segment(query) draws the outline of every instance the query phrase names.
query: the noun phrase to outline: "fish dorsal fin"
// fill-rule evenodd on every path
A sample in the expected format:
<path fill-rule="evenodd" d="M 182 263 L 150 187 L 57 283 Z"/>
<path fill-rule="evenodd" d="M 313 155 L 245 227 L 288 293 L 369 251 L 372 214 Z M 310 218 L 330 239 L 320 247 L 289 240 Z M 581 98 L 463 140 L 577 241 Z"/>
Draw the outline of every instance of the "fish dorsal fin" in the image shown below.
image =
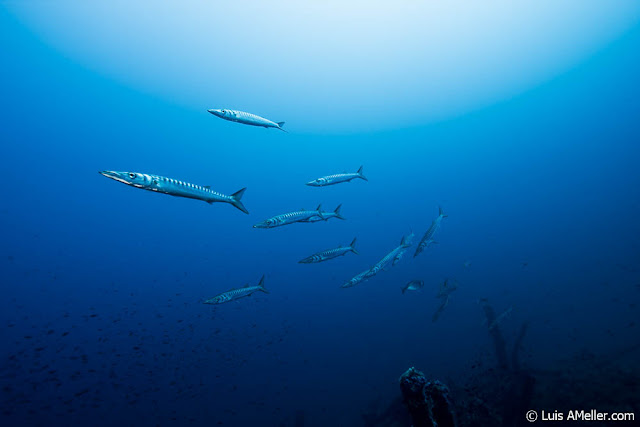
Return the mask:
<path fill-rule="evenodd" d="M 206 185 L 202 187 L 206 189 L 209 190 L 210 190 L 211 187 L 209 185 Z"/>
<path fill-rule="evenodd" d="M 248 283 L 244 285 L 243 288 L 247 288 L 250 287 L 249 283 Z"/>

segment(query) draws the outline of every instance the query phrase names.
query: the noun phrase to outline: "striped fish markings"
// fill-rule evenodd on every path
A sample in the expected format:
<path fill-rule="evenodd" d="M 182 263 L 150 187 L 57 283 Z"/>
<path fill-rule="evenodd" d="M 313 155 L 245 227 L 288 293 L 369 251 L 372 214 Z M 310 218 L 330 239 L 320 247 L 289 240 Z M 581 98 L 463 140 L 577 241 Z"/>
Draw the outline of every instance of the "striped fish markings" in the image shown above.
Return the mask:
<path fill-rule="evenodd" d="M 249 213 L 241 201 L 241 199 L 246 189 L 245 187 L 231 195 L 225 195 L 212 190 L 207 186 L 201 186 L 174 179 L 156 175 L 133 172 L 101 171 L 99 173 L 106 177 L 134 187 L 174 196 L 195 199 L 204 201 L 210 204 L 218 202 L 228 203 L 247 214 Z"/>
<path fill-rule="evenodd" d="M 433 236 L 440 227 L 442 219 L 448 217 L 443 212 L 442 208 L 439 206 L 439 214 L 437 218 L 433 220 L 428 230 L 427 230 L 419 243 L 415 253 L 414 254 L 414 258 L 418 255 L 428 247 L 432 243 L 437 243 L 433 240 Z"/>
<path fill-rule="evenodd" d="M 321 205 L 318 205 L 317 209 L 311 211 L 302 209 L 298 211 L 288 213 L 275 216 L 253 225 L 253 228 L 273 228 L 298 222 L 310 222 L 309 219 L 317 216 L 324 220 L 324 215 L 321 210 Z"/>
<path fill-rule="evenodd" d="M 209 109 L 208 112 L 222 119 L 247 125 L 269 128 L 275 128 L 286 132 L 283 128 L 285 122 L 274 122 L 265 118 L 249 113 L 235 110 L 223 109 Z"/>
<path fill-rule="evenodd" d="M 300 222 L 312 222 L 325 221 L 331 218 L 337 218 L 342 220 L 346 219 L 341 215 L 340 211 L 343 204 L 339 204 L 333 212 L 321 212 L 322 216 L 317 215 L 310 218 Z"/>
<path fill-rule="evenodd" d="M 354 254 L 358 254 L 355 248 L 356 237 L 354 238 L 350 245 L 345 247 L 339 247 L 319 252 L 303 259 L 298 262 L 301 263 L 317 263 L 329 260 L 341 256 L 345 255 L 349 252 L 353 252 Z"/>
<path fill-rule="evenodd" d="M 352 278 L 348 281 L 341 285 L 341 288 L 349 288 L 355 286 L 371 277 L 369 274 L 371 270 L 367 270 L 360 273 Z"/>
<path fill-rule="evenodd" d="M 260 291 L 268 294 L 269 292 L 265 289 L 264 284 L 264 274 L 257 286 L 249 286 L 249 283 L 243 287 L 230 290 L 222 293 L 214 297 L 203 302 L 205 304 L 220 304 L 239 299 L 245 297 L 249 296 L 255 292 Z"/>
<path fill-rule="evenodd" d="M 394 258 L 392 262 L 392 266 L 395 266 L 401 259 L 406 251 L 407 248 L 402 248 L 404 249 L 400 250 Z M 407 237 L 406 242 L 407 244 L 412 245 L 413 240 L 415 235 L 412 231 Z"/>
<path fill-rule="evenodd" d="M 411 246 L 411 243 L 408 242 L 407 237 L 403 236 L 399 246 L 395 248 L 386 255 L 371 268 L 369 276 L 370 277 L 385 269 L 397 256 L 400 252 Z"/>
<path fill-rule="evenodd" d="M 349 182 L 354 179 L 358 178 L 368 182 L 368 180 L 363 174 L 363 166 L 360 166 L 357 172 L 353 173 L 343 173 L 330 175 L 321 177 L 306 183 L 306 185 L 311 186 L 320 187 L 325 186 L 332 185 L 344 182 Z"/>

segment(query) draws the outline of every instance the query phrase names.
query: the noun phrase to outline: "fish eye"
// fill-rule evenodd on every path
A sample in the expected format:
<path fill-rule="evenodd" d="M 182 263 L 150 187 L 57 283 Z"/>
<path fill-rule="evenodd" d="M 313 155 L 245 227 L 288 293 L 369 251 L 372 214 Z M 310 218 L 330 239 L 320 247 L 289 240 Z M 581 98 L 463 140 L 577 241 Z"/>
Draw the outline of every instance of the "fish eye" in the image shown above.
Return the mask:
<path fill-rule="evenodd" d="M 222 113 L 225 113 L 225 110 L 223 108 Z"/>
<path fill-rule="evenodd" d="M 136 176 L 136 174 L 134 173 L 129 173 L 129 177 L 132 179 L 134 179 Z"/>

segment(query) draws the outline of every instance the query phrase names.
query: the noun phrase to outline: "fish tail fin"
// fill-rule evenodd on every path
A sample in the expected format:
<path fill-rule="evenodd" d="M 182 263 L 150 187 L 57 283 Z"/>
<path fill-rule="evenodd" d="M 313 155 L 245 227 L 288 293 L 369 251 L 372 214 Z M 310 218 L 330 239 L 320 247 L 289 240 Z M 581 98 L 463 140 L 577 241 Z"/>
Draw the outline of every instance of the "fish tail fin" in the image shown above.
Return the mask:
<path fill-rule="evenodd" d="M 368 180 L 363 174 L 363 166 L 361 165 L 358 170 L 357 173 L 359 178 L 364 179 L 362 180 L 368 181 Z"/>
<path fill-rule="evenodd" d="M 341 214 L 340 212 L 342 205 L 343 204 L 339 204 L 334 211 L 334 213 L 338 219 L 345 220 L 345 219 Z"/>
<path fill-rule="evenodd" d="M 402 294 L 406 294 L 405 293 L 407 289 L 407 287 L 403 287 L 401 288 Z"/>
<path fill-rule="evenodd" d="M 439 215 L 443 217 L 444 218 L 449 216 L 445 214 L 444 214 L 443 210 L 441 206 L 438 207 L 439 211 Z"/>
<path fill-rule="evenodd" d="M 277 122 L 276 124 L 278 125 L 278 129 L 286 133 L 288 133 L 287 131 L 283 129 L 283 127 L 285 124 L 284 120 L 283 122 Z"/>
<path fill-rule="evenodd" d="M 350 249 L 354 254 L 359 255 L 358 251 L 355 248 L 355 244 L 357 239 L 355 237 L 350 244 Z"/>
<path fill-rule="evenodd" d="M 408 240 L 407 236 L 403 236 L 401 239 L 400 245 L 403 247 L 407 248 L 411 246 L 411 243 L 408 242 Z"/>
<path fill-rule="evenodd" d="M 241 199 L 246 189 L 246 187 L 234 193 L 230 196 L 230 202 L 232 205 L 246 214 L 249 214 L 248 210 L 245 207 L 241 201 Z"/>
<path fill-rule="evenodd" d="M 264 280 L 265 276 L 263 275 L 260 280 L 259 285 L 258 283 L 259 290 L 263 292 L 268 294 L 270 293 L 264 286 Z"/>

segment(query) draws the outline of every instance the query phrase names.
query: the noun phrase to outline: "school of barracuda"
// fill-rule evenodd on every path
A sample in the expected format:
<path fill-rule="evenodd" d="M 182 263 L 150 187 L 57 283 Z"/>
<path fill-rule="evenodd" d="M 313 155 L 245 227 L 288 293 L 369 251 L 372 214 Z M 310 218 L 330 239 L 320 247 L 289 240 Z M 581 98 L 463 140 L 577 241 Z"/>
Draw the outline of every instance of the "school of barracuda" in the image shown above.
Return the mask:
<path fill-rule="evenodd" d="M 179 197 L 201 200 L 211 204 L 220 202 L 230 204 L 244 213 L 249 214 L 241 200 L 246 188 L 241 189 L 229 195 L 212 190 L 209 186 L 198 185 L 175 179 L 153 174 L 134 172 L 100 171 L 101 175 L 133 187 Z M 253 228 L 274 228 L 297 223 L 311 223 L 325 221 L 334 218 L 345 220 L 341 213 L 341 203 L 332 211 L 323 211 L 321 204 L 314 210 L 302 209 L 276 215 L 255 224 Z M 413 245 L 414 232 L 402 237 L 399 245 L 390 251 L 371 267 L 357 274 L 343 284 L 341 288 L 351 288 L 396 265 L 401 259 L 406 250 Z M 251 126 L 277 129 L 286 132 L 283 128 L 285 122 L 277 122 L 249 113 L 236 110 L 222 109 L 211 109 L 207 111 L 215 116 L 225 120 Z M 203 301 L 204 304 L 221 304 L 249 296 L 256 292 L 270 293 L 264 288 L 264 274 L 256 287 L 247 285 L 226 291 Z M 345 172 L 323 176 L 307 182 L 306 186 L 323 187 L 348 182 L 357 179 L 369 181 L 363 174 L 363 165 L 355 172 Z M 340 246 L 330 249 L 326 249 L 302 259 L 299 263 L 307 264 L 324 262 L 351 253 L 358 254 L 355 248 L 355 237 L 349 246 Z M 414 258 L 436 242 L 433 237 L 439 229 L 443 219 L 447 217 L 439 206 L 439 213 L 421 239 L 414 254 Z M 457 288 L 457 284 L 449 285 L 446 279 L 438 293 L 437 298 L 442 298 L 443 302 L 433 317 L 433 322 L 437 319 L 449 300 L 449 295 Z M 425 283 L 421 280 L 412 280 L 402 288 L 402 293 L 421 290 Z"/>

